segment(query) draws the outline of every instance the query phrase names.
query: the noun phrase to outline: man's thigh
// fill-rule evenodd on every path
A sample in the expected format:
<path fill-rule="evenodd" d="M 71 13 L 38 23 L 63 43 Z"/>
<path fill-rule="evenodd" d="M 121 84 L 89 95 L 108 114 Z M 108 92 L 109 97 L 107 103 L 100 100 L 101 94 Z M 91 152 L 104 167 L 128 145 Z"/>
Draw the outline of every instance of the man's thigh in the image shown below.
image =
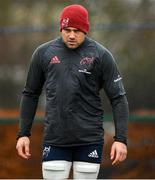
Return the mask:
<path fill-rule="evenodd" d="M 101 144 L 97 144 L 82 146 L 78 146 L 73 148 L 73 161 L 79 161 L 83 162 L 96 163 L 100 164 L 102 160 L 103 148 L 103 143 L 99 143 Z"/>
<path fill-rule="evenodd" d="M 92 145 L 84 146 L 74 147 L 73 156 L 73 175 L 74 179 L 97 179 L 97 178 L 99 171 L 102 158 L 103 144 L 94 144 L 96 145 Z"/>
<path fill-rule="evenodd" d="M 69 177 L 69 175 L 72 163 L 72 152 L 71 148 L 66 148 L 51 146 L 44 146 L 43 153 L 43 157 L 42 168 L 43 178 L 46 179 L 64 179 Z"/>

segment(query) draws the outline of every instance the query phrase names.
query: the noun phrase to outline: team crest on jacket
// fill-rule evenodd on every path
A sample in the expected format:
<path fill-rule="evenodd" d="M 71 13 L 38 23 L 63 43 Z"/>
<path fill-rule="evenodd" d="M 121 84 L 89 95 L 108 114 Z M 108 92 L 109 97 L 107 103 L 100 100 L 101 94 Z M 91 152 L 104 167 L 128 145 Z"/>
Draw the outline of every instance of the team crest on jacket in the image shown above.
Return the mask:
<path fill-rule="evenodd" d="M 89 65 L 93 63 L 94 59 L 94 57 L 85 57 L 81 59 L 80 64 L 83 65 Z"/>
<path fill-rule="evenodd" d="M 58 57 L 56 56 L 55 56 L 51 58 L 50 63 L 51 64 L 56 64 L 60 63 L 60 61 Z"/>

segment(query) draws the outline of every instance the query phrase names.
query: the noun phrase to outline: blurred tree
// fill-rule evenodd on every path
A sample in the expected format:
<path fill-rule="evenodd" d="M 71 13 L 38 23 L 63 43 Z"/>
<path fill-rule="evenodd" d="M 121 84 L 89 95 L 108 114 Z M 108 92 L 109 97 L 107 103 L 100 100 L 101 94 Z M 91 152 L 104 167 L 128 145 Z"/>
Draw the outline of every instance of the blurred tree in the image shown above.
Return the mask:
<path fill-rule="evenodd" d="M 11 1 L 9 0 L 2 1 L 2 0 L 0 2 L 0 24 L 1 26 L 5 26 L 10 25 L 11 13 L 11 7 L 10 4 L 11 6 Z"/>

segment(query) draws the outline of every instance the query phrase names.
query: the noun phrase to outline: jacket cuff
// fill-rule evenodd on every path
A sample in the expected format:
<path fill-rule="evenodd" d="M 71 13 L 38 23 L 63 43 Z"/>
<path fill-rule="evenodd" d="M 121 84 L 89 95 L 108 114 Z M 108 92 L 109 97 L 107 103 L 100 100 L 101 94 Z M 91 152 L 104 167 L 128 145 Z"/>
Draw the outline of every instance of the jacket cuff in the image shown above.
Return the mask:
<path fill-rule="evenodd" d="M 17 140 L 21 137 L 26 137 L 24 136 L 29 137 L 31 136 L 30 132 L 29 134 L 24 134 L 18 133 L 16 139 Z"/>
<path fill-rule="evenodd" d="M 125 144 L 126 146 L 127 144 L 127 138 L 125 137 L 120 137 L 114 136 L 113 139 L 114 137 L 114 141 L 120 142 Z"/>

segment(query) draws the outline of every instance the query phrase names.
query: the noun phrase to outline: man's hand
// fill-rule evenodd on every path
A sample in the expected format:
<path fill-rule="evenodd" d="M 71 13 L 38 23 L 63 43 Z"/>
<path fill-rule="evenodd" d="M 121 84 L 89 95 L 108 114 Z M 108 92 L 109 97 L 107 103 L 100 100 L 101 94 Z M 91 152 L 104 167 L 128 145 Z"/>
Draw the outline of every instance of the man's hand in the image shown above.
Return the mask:
<path fill-rule="evenodd" d="M 112 161 L 112 165 L 115 165 L 119 163 L 120 162 L 124 161 L 126 159 L 127 155 L 127 146 L 123 143 L 115 141 L 112 145 L 111 149 L 110 158 Z"/>
<path fill-rule="evenodd" d="M 19 156 L 20 156 L 25 159 L 29 159 L 31 155 L 30 152 L 30 141 L 28 137 L 20 137 L 17 142 L 16 148 Z"/>

